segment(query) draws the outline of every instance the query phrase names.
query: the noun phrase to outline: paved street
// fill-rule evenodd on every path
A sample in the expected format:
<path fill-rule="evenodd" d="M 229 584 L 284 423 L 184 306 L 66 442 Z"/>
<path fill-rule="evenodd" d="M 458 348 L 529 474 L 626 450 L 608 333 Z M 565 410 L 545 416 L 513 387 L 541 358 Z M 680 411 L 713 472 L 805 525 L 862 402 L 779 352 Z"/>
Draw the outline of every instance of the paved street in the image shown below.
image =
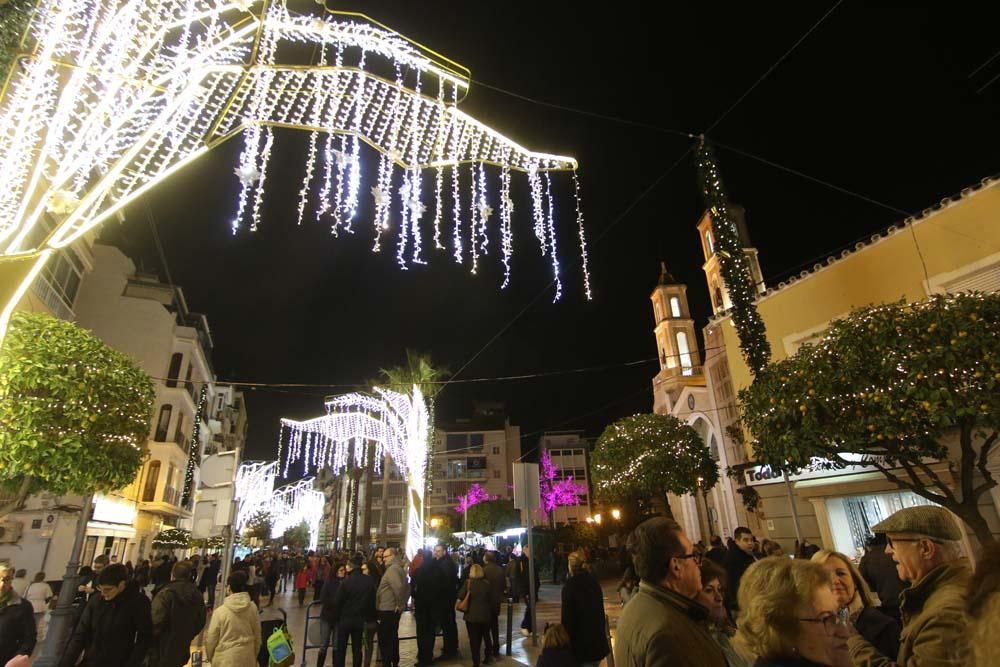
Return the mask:
<path fill-rule="evenodd" d="M 299 607 L 295 592 L 277 593 L 276 605 L 286 611 L 289 629 L 292 633 L 296 652 L 296 663 L 300 665 L 315 665 L 317 651 L 313 649 L 302 650 L 306 629 L 306 615 L 308 609 L 310 634 L 314 633 L 318 623 L 314 618 L 319 612 L 318 606 L 308 607 L 312 600 L 311 592 L 307 597 L 305 606 Z M 540 649 L 532 646 L 531 637 L 525 638 L 519 632 L 525 605 L 515 603 L 512 616 L 513 624 L 510 658 L 506 655 L 507 605 L 502 608 L 500 619 L 501 664 L 513 664 L 534 665 Z M 547 623 L 559 622 L 561 585 L 543 584 L 540 591 L 537 616 L 540 633 L 539 644 L 541 643 L 541 631 Z M 408 612 L 403 615 L 400 626 L 400 638 L 408 638 L 400 642 L 401 666 L 412 667 L 416 662 L 415 622 L 412 613 Z M 602 581 L 605 597 L 605 611 L 609 617 L 613 639 L 615 626 L 621 610 L 618 600 L 615 580 Z M 434 663 L 443 667 L 454 667 L 471 664 L 468 637 L 460 612 L 457 617 L 458 621 L 460 660 Z M 442 638 L 438 636 L 435 646 L 435 655 L 440 655 L 442 648 Z M 332 664 L 332 650 L 327 657 L 327 665 Z M 265 609 L 263 618 L 267 618 L 269 610 Z M 196 642 L 194 648 L 200 648 L 200 642 Z M 347 660 L 350 665 L 350 648 Z"/>

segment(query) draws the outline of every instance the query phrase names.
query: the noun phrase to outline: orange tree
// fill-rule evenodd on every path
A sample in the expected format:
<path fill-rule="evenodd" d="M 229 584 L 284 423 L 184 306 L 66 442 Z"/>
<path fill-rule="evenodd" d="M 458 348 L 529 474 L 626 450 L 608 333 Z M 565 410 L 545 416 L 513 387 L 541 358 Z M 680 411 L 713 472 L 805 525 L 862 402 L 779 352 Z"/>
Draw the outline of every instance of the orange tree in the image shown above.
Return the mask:
<path fill-rule="evenodd" d="M 977 502 L 996 483 L 986 464 L 996 442 L 1000 425 L 1000 294 L 963 293 L 937 296 L 917 303 L 900 302 L 859 309 L 833 324 L 820 342 L 802 348 L 793 356 L 767 366 L 740 395 L 743 422 L 752 434 L 756 459 L 777 469 L 795 471 L 819 456 L 839 465 L 858 459 L 875 467 L 891 482 L 952 511 L 966 523 L 983 545 L 995 541 Z M 942 478 L 929 464 L 935 460 L 948 461 L 955 475 L 954 483 Z"/>
<path fill-rule="evenodd" d="M 151 379 L 125 355 L 112 349 L 84 329 L 48 315 L 19 312 L 14 314 L 0 354 L 0 486 L 13 494 L 13 500 L 0 508 L 0 516 L 21 508 L 29 494 L 44 490 L 59 495 L 73 493 L 82 495 L 121 488 L 132 482 L 146 455 L 154 393 Z"/>
<path fill-rule="evenodd" d="M 621 419 L 607 427 L 598 439 L 591 458 L 591 476 L 597 498 L 610 501 L 631 501 L 641 498 L 657 497 L 663 500 L 668 514 L 670 510 L 667 494 L 683 495 L 714 487 L 719 478 L 719 469 L 708 448 L 693 428 L 670 415 L 639 414 Z"/>

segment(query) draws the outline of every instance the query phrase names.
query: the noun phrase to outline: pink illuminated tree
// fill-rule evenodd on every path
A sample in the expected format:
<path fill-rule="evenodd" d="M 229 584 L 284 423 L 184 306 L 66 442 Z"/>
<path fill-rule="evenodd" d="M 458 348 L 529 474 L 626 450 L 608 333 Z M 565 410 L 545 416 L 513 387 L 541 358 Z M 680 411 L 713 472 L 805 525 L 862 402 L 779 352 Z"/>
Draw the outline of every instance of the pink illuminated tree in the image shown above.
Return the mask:
<path fill-rule="evenodd" d="M 587 488 L 575 482 L 573 477 L 569 476 L 564 479 L 559 479 L 559 469 L 552 461 L 550 453 L 547 449 L 543 449 L 540 461 L 540 468 L 539 485 L 541 506 L 538 510 L 542 517 L 547 519 L 556 508 L 562 506 L 571 506 L 580 504 L 580 494 L 587 494 Z"/>
<path fill-rule="evenodd" d="M 497 496 L 490 496 L 486 489 L 481 486 L 477 483 L 471 485 L 466 494 L 458 496 L 458 503 L 455 510 L 460 513 L 465 513 L 471 507 L 477 504 L 497 499 Z"/>

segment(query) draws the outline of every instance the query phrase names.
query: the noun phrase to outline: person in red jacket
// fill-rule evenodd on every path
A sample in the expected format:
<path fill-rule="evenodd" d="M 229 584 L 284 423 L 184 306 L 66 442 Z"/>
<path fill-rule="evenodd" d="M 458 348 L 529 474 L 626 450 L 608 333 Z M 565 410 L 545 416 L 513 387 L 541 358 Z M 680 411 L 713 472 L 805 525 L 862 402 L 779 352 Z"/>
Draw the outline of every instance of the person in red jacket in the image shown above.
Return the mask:
<path fill-rule="evenodd" d="M 300 571 L 296 574 L 295 581 L 295 587 L 298 593 L 298 598 L 300 606 L 303 605 L 307 589 L 313 581 L 313 575 L 308 565 L 304 565 Z"/>

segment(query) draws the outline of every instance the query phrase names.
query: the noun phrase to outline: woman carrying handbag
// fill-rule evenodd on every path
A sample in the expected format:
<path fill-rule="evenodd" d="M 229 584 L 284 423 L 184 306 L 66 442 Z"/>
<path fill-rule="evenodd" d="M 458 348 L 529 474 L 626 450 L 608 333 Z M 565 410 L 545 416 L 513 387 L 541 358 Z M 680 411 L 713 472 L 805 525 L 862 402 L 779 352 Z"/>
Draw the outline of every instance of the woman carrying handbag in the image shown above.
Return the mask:
<path fill-rule="evenodd" d="M 469 569 L 469 577 L 458 593 L 456 606 L 456 610 L 463 612 L 470 642 L 470 650 L 472 655 L 473 667 L 479 667 L 480 661 L 481 644 L 485 639 L 486 657 L 482 664 L 489 664 L 495 649 L 492 645 L 489 629 L 493 610 L 492 588 L 485 578 L 482 566 L 474 563 Z"/>

